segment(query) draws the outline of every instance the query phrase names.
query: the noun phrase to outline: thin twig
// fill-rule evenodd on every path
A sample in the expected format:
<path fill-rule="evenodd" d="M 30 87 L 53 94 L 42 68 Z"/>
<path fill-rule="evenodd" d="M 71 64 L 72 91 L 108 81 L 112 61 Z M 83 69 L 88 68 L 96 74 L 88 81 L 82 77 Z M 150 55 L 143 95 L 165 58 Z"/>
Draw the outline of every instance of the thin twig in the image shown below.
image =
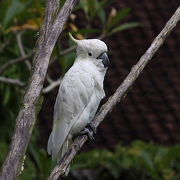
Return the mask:
<path fill-rule="evenodd" d="M 4 82 L 3 83 L 15 85 L 20 87 L 24 87 L 25 85 L 26 84 L 18 79 L 15 79 L 3 77 L 0 76 L 0 82 Z"/>
<path fill-rule="evenodd" d="M 18 114 L 16 121 L 16 125 L 12 139 L 9 152 L 3 165 L 1 170 L 0 177 L 1 180 L 16 180 L 21 172 L 25 154 L 32 132 L 36 119 L 37 107 L 45 78 L 49 62 L 49 60 L 56 42 L 59 36 L 63 29 L 63 27 L 67 19 L 73 8 L 78 1 L 79 0 L 66 0 L 66 1 L 57 16 L 54 17 L 55 20 L 51 26 L 46 26 L 46 20 L 41 29 L 40 33 L 33 62 L 33 66 L 31 75 L 28 84 L 25 95 L 23 99 L 22 105 Z M 54 8 L 49 10 L 52 15 L 54 10 Z M 47 19 L 47 15 L 45 12 L 45 19 Z M 60 7 L 56 7 L 57 10 Z M 46 0 L 51 1 L 53 0 Z"/>
<path fill-rule="evenodd" d="M 47 72 L 46 77 L 46 79 L 49 84 L 53 83 L 53 81 Z"/>
<path fill-rule="evenodd" d="M 5 64 L 1 67 L 0 68 L 0 74 L 1 74 L 8 68 L 14 64 L 16 64 L 20 62 L 25 61 L 31 57 L 34 53 L 32 52 L 27 55 L 23 57 L 18 58 L 11 60 L 10 60 Z"/>
<path fill-rule="evenodd" d="M 123 82 L 116 91 L 100 109 L 99 111 L 93 120 L 93 122 L 96 128 L 99 126 L 99 125 L 104 119 L 108 113 L 112 110 L 114 106 L 122 100 L 122 99 L 127 93 L 130 88 L 138 77 L 140 75 L 147 64 L 152 58 L 157 51 L 163 43 L 167 37 L 169 33 L 173 30 L 177 23 L 180 19 L 180 7 L 179 7 L 171 18 L 166 24 L 164 28 L 160 33 L 154 40 L 149 48 L 145 53 L 140 59 L 138 63 L 131 69 L 131 71 Z M 87 140 L 87 136 L 83 135 L 76 138 L 71 146 L 69 150 L 61 160 L 60 164 L 55 167 L 52 171 L 48 179 L 49 180 L 56 180 L 64 175 L 66 169 L 77 153 L 81 148 Z"/>
<path fill-rule="evenodd" d="M 16 34 L 16 38 L 19 49 L 21 56 L 24 56 L 22 57 L 26 56 L 26 54 L 23 46 L 22 39 L 22 35 L 24 32 L 25 31 L 21 31 Z"/>
<path fill-rule="evenodd" d="M 0 77 L 0 82 L 7 84 L 9 84 L 21 87 L 21 88 L 25 86 L 25 83 L 21 81 L 18 79 L 8 78 L 1 76 Z M 43 94 L 47 94 L 48 93 L 58 86 L 59 86 L 62 80 L 62 78 L 57 79 L 59 80 L 53 81 L 52 78 L 49 82 L 49 85 L 42 90 Z"/>
<path fill-rule="evenodd" d="M 24 49 L 22 41 L 22 35 L 24 32 L 25 31 L 22 31 L 18 32 L 16 36 L 17 44 L 19 48 L 20 53 L 22 57 L 26 57 L 27 56 Z M 31 70 L 31 64 L 28 59 L 25 61 L 25 63 L 26 65 L 29 70 Z"/>
<path fill-rule="evenodd" d="M 62 78 L 57 79 L 59 80 L 53 81 L 49 84 L 51 85 L 49 85 L 43 89 L 43 93 L 45 94 L 48 93 L 58 86 L 59 86 L 62 80 Z"/>

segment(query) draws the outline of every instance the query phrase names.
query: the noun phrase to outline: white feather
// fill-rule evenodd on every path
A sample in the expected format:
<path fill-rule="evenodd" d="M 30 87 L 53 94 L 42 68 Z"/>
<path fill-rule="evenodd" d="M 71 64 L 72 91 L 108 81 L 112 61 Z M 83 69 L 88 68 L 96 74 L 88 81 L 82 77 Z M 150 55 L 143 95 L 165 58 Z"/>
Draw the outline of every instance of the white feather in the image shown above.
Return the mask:
<path fill-rule="evenodd" d="M 91 40 L 88 48 L 86 41 L 82 41 L 81 47 L 79 44 L 78 56 L 76 59 L 74 64 L 66 74 L 61 83 L 54 108 L 53 130 L 52 131 L 48 141 L 48 152 L 52 157 L 54 159 L 59 159 L 68 150 L 69 143 L 73 136 L 79 132 L 86 127 L 88 123 L 92 120 L 96 112 L 98 107 L 101 100 L 105 95 L 103 88 L 103 82 L 106 71 L 102 63 L 102 61 L 98 61 L 95 59 L 84 57 L 83 53 L 81 54 L 82 45 L 86 44 L 86 49 L 92 47 L 92 40 Z M 99 42 L 99 40 L 95 40 L 95 42 L 98 42 L 98 45 L 102 45 L 101 50 L 103 52 L 108 50 L 104 43 Z M 95 53 L 97 56 L 100 52 L 99 48 Z M 92 51 L 95 51 L 96 47 L 93 47 Z"/>

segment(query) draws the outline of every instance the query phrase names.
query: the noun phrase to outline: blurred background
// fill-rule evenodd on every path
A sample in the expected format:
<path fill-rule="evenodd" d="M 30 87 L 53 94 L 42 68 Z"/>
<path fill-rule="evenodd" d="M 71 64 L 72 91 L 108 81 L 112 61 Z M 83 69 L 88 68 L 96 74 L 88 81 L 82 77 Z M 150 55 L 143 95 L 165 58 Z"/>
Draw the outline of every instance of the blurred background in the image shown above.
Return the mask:
<path fill-rule="evenodd" d="M 115 179 L 134 180 L 180 180 L 180 145 L 180 71 L 180 27 L 179 23 L 173 32 L 172 32 L 150 63 L 145 69 L 122 102 L 116 106 L 112 112 L 108 115 L 98 129 L 95 141 L 86 143 L 81 152 L 75 159 L 72 164 L 70 175 L 65 179 L 90 180 L 94 180 L 98 179 L 107 180 Z M 180 5 L 178 0 L 104 0 L 81 0 L 72 13 L 64 28 L 64 30 L 57 42 L 51 58 L 42 95 L 37 110 L 40 112 L 37 118 L 37 122 L 27 151 L 24 170 L 19 179 L 24 180 L 43 180 L 47 178 L 54 164 L 46 152 L 46 145 L 52 126 L 53 108 L 59 85 L 64 74 L 71 66 L 75 58 L 75 48 L 73 43 L 68 36 L 68 31 L 72 32 L 77 39 L 90 38 L 99 38 L 107 43 L 109 50 L 109 55 L 111 63 L 107 73 L 104 85 L 106 97 L 102 102 L 102 105 L 112 95 L 128 74 L 134 64 L 136 64 L 177 8 Z M 1 0 L 0 5 L 0 117 L 0 164 L 1 166 L 7 154 L 15 123 L 16 118 L 30 73 L 36 41 L 39 35 L 39 29 L 42 23 L 45 7 L 45 0 Z"/>

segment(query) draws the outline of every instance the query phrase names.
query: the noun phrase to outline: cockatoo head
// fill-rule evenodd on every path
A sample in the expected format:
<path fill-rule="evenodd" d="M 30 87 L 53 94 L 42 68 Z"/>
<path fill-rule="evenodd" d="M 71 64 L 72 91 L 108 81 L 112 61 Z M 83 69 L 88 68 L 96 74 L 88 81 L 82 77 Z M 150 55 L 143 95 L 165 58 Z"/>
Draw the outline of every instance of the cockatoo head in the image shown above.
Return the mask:
<path fill-rule="evenodd" d="M 76 39 L 69 33 L 70 38 L 76 43 L 77 43 L 77 56 L 79 56 L 84 59 L 87 59 L 93 61 L 94 64 L 99 67 L 100 65 L 101 67 L 103 63 L 104 68 L 107 68 L 109 64 L 109 59 L 107 55 L 107 45 L 102 41 L 98 39 L 88 39 L 78 40 Z"/>

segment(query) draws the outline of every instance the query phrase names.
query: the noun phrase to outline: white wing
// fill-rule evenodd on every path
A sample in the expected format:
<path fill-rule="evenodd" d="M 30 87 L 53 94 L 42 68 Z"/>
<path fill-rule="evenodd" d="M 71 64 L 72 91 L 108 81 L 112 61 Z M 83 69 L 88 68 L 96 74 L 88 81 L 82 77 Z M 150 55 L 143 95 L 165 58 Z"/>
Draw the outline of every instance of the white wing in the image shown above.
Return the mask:
<path fill-rule="evenodd" d="M 52 155 L 53 159 L 56 157 L 62 146 L 73 125 L 78 119 L 78 118 L 81 114 L 88 104 L 90 100 L 93 93 L 94 87 L 94 83 L 93 79 L 88 75 L 90 74 L 83 72 L 85 71 L 80 71 L 76 70 L 70 70 L 64 78 L 60 86 L 59 90 L 54 109 L 54 116 L 53 129 L 48 142 L 48 153 Z"/>

